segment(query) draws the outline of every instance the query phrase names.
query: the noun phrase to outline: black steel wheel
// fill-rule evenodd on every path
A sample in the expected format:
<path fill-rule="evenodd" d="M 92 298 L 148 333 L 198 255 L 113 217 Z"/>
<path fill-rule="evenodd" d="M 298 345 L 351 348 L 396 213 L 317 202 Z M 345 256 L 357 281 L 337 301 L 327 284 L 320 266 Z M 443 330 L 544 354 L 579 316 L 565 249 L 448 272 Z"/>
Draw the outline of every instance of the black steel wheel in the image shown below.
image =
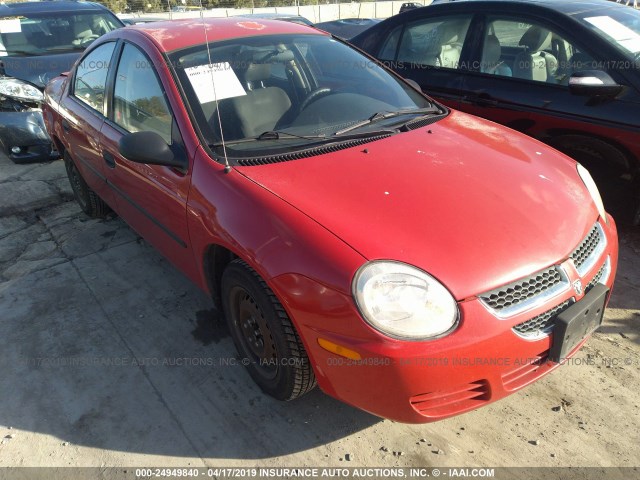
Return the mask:
<path fill-rule="evenodd" d="M 80 173 L 77 167 L 67 151 L 64 154 L 64 161 L 67 174 L 70 183 L 76 200 L 83 211 L 88 215 L 95 218 L 104 218 L 111 210 L 107 204 L 90 188 Z"/>
<path fill-rule="evenodd" d="M 252 378 L 264 392 L 280 400 L 291 400 L 301 396 L 314 388 L 316 383 L 314 374 L 304 347 L 285 310 L 261 277 L 243 261 L 236 259 L 225 268 L 222 279 L 222 302 L 225 315 L 233 340 L 245 366 Z"/>

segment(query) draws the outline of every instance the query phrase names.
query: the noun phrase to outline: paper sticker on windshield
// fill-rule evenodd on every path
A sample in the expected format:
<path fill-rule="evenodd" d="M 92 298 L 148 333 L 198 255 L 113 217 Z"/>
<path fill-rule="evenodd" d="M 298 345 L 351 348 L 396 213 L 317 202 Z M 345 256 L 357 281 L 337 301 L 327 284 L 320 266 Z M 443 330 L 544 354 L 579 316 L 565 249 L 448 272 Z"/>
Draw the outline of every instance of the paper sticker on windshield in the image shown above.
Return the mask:
<path fill-rule="evenodd" d="M 640 52 L 640 35 L 616 20 L 607 16 L 599 16 L 586 18 L 584 19 L 609 36 L 621 46 L 632 53 Z"/>
<path fill-rule="evenodd" d="M 0 20 L 0 33 L 22 33 L 20 19 L 15 18 L 13 19 L 6 19 Z"/>
<path fill-rule="evenodd" d="M 218 63 L 187 68 L 185 70 L 188 77 L 201 104 L 207 103 L 218 100 L 246 95 L 246 92 L 235 73 L 228 62 Z"/>

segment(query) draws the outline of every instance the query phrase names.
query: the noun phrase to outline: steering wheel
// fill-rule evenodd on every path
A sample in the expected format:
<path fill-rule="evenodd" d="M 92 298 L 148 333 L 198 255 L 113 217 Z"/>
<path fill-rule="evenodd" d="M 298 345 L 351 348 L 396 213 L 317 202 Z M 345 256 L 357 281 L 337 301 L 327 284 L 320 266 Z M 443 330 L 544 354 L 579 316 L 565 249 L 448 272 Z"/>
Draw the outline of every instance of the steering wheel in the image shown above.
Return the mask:
<path fill-rule="evenodd" d="M 300 110 L 302 111 L 306 108 L 312 103 L 319 99 L 319 98 L 328 95 L 333 91 L 329 88 L 323 87 L 324 88 L 319 88 L 310 92 L 302 102 L 300 106 Z"/>
<path fill-rule="evenodd" d="M 85 47 L 87 47 L 94 41 L 98 38 L 100 37 L 100 35 L 94 34 L 93 34 L 86 37 L 80 42 L 80 46 Z"/>

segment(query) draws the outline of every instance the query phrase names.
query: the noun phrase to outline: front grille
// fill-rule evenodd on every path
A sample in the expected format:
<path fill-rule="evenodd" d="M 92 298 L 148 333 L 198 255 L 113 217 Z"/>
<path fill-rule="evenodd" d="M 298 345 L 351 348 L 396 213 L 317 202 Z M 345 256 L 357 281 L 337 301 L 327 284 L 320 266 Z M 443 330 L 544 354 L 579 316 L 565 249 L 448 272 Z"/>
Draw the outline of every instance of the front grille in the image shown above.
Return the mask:
<path fill-rule="evenodd" d="M 538 301 L 549 297 L 568 287 L 568 281 L 562 271 L 558 268 L 554 266 L 507 285 L 480 295 L 481 301 L 487 306 L 495 311 L 500 316 L 504 317 L 513 315 L 529 308 Z"/>
<path fill-rule="evenodd" d="M 570 257 L 573 261 L 578 272 L 581 277 L 585 275 L 593 266 L 604 250 L 606 245 L 606 239 L 603 230 L 599 223 L 596 223 L 589 233 L 576 249 L 571 253 Z"/>
<path fill-rule="evenodd" d="M 592 289 L 595 285 L 599 283 L 603 283 L 603 284 L 607 281 L 610 274 L 610 260 L 608 256 L 605 262 L 591 280 L 585 288 L 585 293 Z"/>
<path fill-rule="evenodd" d="M 502 375 L 503 387 L 508 391 L 514 391 L 527 385 L 538 378 L 543 374 L 549 371 L 549 365 L 547 361 L 549 350 L 545 350 L 532 358 L 528 358 L 524 361 L 520 362 L 520 358 L 516 363 L 516 368 Z"/>
<path fill-rule="evenodd" d="M 549 310 L 531 319 L 514 326 L 513 329 L 517 334 L 528 339 L 531 339 L 547 335 L 552 331 L 555 325 L 556 317 L 574 303 L 574 299 L 569 299 L 564 302 Z"/>

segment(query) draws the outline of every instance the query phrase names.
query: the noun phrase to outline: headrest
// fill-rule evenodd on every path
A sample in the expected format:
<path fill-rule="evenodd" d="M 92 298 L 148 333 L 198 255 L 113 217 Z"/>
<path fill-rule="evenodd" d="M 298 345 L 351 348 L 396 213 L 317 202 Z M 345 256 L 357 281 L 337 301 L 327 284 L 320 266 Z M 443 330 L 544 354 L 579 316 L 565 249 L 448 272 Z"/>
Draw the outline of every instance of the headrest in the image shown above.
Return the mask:
<path fill-rule="evenodd" d="M 500 43 L 498 39 L 495 35 L 488 35 L 485 40 L 483 55 L 483 62 L 485 67 L 493 67 L 499 60 L 501 56 L 501 47 Z"/>
<path fill-rule="evenodd" d="M 459 38 L 460 34 L 463 30 L 463 22 L 459 21 L 454 21 L 452 22 L 447 22 L 443 24 L 438 27 L 438 32 L 440 40 L 441 45 L 446 45 L 451 44 L 456 42 L 460 42 L 464 39 Z"/>
<path fill-rule="evenodd" d="M 531 51 L 539 51 L 546 42 L 551 33 L 550 31 L 534 25 L 535 26 L 530 27 L 521 38 L 518 45 L 527 47 Z"/>
<path fill-rule="evenodd" d="M 402 41 L 402 50 L 412 50 L 417 51 L 426 56 L 439 55 L 441 51 L 441 45 L 438 37 L 429 36 L 426 38 L 421 38 L 415 34 L 412 30 L 408 29 L 406 32 Z"/>
<path fill-rule="evenodd" d="M 92 30 L 88 23 L 81 21 L 79 21 L 74 23 L 73 28 L 74 34 L 76 37 L 80 37 L 92 35 Z"/>
<path fill-rule="evenodd" d="M 249 66 L 245 74 L 245 80 L 247 83 L 256 82 L 262 81 L 268 79 L 271 75 L 271 64 L 259 64 L 253 63 L 249 65 Z"/>

